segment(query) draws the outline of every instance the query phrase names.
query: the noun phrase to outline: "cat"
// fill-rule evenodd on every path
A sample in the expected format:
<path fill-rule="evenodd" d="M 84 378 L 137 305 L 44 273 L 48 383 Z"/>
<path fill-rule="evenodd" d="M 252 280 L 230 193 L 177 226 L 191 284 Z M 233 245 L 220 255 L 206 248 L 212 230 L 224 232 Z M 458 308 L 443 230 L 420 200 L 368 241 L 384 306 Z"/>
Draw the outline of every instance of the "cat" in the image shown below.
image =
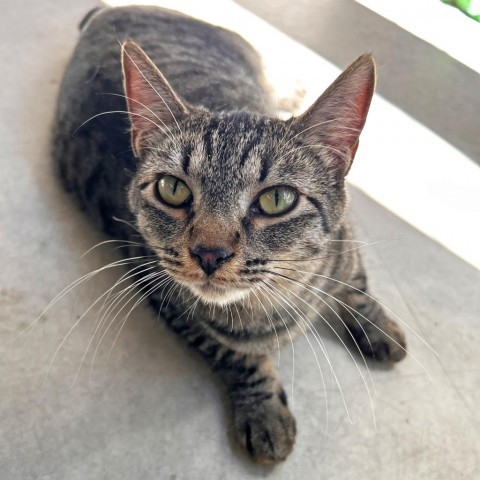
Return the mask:
<path fill-rule="evenodd" d="M 342 322 L 355 351 L 380 361 L 399 362 L 406 354 L 405 334 L 370 295 L 365 271 L 348 219 L 345 177 L 351 166 L 375 87 L 375 65 L 371 55 L 363 55 L 347 68 L 304 114 L 286 121 L 276 119 L 273 97 L 262 72 L 261 61 L 254 49 L 237 34 L 172 11 L 151 7 L 100 8 L 84 20 L 80 38 L 65 73 L 59 96 L 53 136 L 53 157 L 63 184 L 92 219 L 110 235 L 125 242 L 138 287 L 171 329 L 186 340 L 224 381 L 232 407 L 234 437 L 256 462 L 275 463 L 284 460 L 293 449 L 297 424 L 288 407 L 287 397 L 268 355 L 300 333 L 312 331 L 318 319 Z"/>

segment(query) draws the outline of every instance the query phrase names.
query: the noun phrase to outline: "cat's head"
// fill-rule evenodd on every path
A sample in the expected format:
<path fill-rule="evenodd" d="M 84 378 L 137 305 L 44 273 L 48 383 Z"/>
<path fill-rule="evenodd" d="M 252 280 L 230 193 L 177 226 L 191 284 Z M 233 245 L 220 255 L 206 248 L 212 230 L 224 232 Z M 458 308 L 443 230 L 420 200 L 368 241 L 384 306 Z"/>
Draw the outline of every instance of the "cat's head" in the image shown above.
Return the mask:
<path fill-rule="evenodd" d="M 266 280 L 269 261 L 307 259 L 319 256 L 326 241 L 341 224 L 345 209 L 346 198 L 344 180 L 353 160 L 375 86 L 375 67 L 372 57 L 364 55 L 351 65 L 302 116 L 286 121 L 245 112 L 214 113 L 184 103 L 140 47 L 127 41 L 122 54 L 126 98 L 131 122 L 132 146 L 139 163 L 129 194 L 131 208 L 136 218 L 138 228 L 152 249 L 157 253 L 160 263 L 175 280 L 186 286 L 205 302 L 224 304 L 241 299 Z"/>

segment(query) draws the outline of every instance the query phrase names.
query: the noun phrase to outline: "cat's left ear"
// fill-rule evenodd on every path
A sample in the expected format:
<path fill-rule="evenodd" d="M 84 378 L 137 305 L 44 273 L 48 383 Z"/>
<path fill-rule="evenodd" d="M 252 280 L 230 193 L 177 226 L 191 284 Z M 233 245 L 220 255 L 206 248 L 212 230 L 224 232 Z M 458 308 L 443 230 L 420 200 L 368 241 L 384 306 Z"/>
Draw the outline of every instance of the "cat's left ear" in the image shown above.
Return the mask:
<path fill-rule="evenodd" d="M 371 55 L 365 54 L 360 57 L 343 72 L 335 81 L 306 112 L 294 120 L 293 124 L 299 135 L 308 145 L 323 145 L 330 149 L 334 162 L 334 167 L 342 178 L 348 173 L 357 149 L 360 135 L 364 125 L 374 91 L 376 78 L 374 61 Z"/>
<path fill-rule="evenodd" d="M 143 50 L 135 42 L 127 41 L 122 46 L 122 60 L 125 94 L 131 123 L 132 145 L 135 156 L 140 156 L 143 142 L 148 135 L 156 131 L 160 131 L 168 135 L 178 127 L 178 121 L 188 113 L 186 105 L 182 102 L 159 70 Z"/>

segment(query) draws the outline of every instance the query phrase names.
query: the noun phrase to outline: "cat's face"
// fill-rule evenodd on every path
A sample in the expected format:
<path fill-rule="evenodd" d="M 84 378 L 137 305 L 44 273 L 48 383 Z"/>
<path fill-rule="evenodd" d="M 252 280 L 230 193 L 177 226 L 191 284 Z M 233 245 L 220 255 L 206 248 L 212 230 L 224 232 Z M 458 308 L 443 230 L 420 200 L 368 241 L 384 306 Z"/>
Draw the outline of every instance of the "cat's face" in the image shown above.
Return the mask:
<path fill-rule="evenodd" d="M 158 254 L 161 263 L 173 277 L 208 302 L 225 303 L 242 298 L 256 284 L 265 281 L 265 274 L 259 266 L 272 259 L 306 259 L 319 253 L 323 240 L 338 223 L 344 208 L 344 190 L 333 169 L 327 168 L 328 150 L 307 148 L 295 137 L 296 131 L 282 121 L 241 113 L 212 116 L 207 113 L 197 113 L 171 128 L 171 139 L 160 133 L 151 137 L 143 154 L 140 167 L 131 188 L 131 203 L 137 218 L 138 227 L 149 244 Z"/>
<path fill-rule="evenodd" d="M 214 114 L 183 104 L 137 46 L 126 46 L 124 57 L 124 69 L 132 123 L 132 143 L 139 159 L 139 167 L 130 187 L 130 204 L 140 231 L 152 249 L 157 253 L 160 263 L 176 281 L 186 286 L 205 302 L 223 304 L 242 299 L 267 278 L 266 266 L 270 260 L 295 260 L 315 257 L 321 252 L 324 242 L 340 223 L 345 209 L 344 176 L 353 158 L 364 116 L 360 126 L 350 124 L 337 127 L 332 135 L 331 106 L 324 100 L 296 120 L 287 122 L 243 112 Z M 343 133 L 343 142 L 332 143 L 327 137 L 333 138 Z M 365 103 L 365 93 L 360 92 L 358 103 Z M 318 125 L 323 125 L 322 135 L 317 135 Z M 364 108 L 366 116 L 371 93 Z"/>

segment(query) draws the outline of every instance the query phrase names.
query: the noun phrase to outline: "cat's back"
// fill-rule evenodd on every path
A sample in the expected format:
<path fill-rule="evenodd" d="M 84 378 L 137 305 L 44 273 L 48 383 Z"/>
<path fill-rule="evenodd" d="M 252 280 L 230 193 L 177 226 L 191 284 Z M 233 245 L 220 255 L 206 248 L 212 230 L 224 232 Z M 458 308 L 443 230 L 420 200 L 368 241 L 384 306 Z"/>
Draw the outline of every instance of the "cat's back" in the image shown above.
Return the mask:
<path fill-rule="evenodd" d="M 132 40 L 141 46 L 184 100 L 195 105 L 202 105 L 213 111 L 246 109 L 263 113 L 271 113 L 268 95 L 259 57 L 250 45 L 235 33 L 200 21 L 177 12 L 156 7 L 139 6 L 102 9 L 87 21 L 67 71 L 63 87 L 79 87 L 84 84 L 83 92 L 89 94 L 89 87 L 112 89 L 116 91 L 122 87 L 122 76 L 120 60 L 121 43 L 127 39 Z"/>

